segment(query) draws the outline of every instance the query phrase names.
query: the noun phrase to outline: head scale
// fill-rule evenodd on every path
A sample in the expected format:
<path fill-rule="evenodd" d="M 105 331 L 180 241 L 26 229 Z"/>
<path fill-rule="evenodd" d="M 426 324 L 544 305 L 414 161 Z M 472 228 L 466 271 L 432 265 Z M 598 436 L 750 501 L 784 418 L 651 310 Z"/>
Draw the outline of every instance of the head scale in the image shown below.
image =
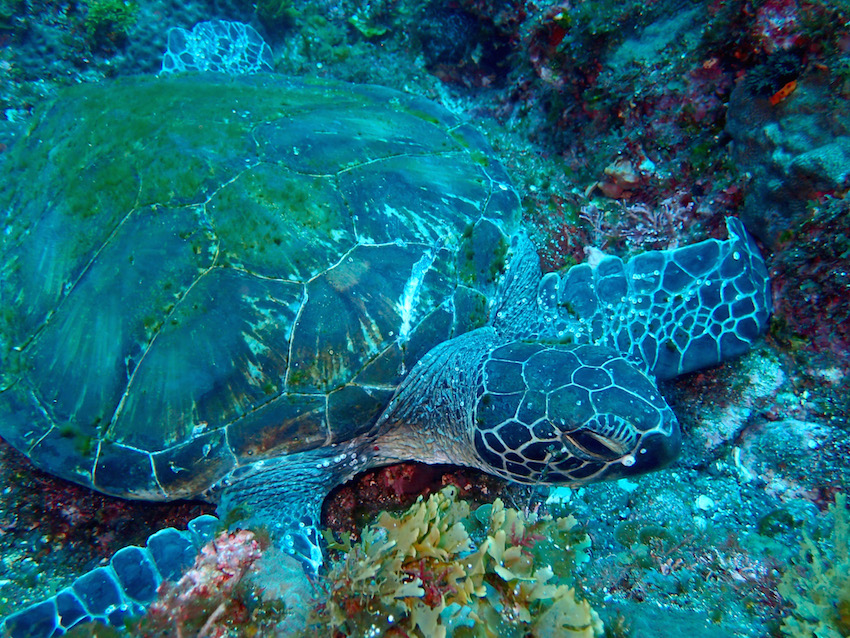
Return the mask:
<path fill-rule="evenodd" d="M 620 353 L 604 347 L 515 342 L 493 349 L 483 366 L 474 415 L 474 448 L 485 468 L 503 477 L 525 483 L 580 484 L 641 474 L 667 465 L 677 456 L 680 446 L 680 431 L 675 417 L 658 390 L 653 380 Z"/>

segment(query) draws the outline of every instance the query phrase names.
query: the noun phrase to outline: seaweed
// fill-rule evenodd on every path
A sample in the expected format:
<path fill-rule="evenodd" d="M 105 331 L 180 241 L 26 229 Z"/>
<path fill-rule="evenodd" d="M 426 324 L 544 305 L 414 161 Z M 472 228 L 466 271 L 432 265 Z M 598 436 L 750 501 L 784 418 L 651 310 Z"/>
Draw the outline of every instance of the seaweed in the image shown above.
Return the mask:
<path fill-rule="evenodd" d="M 783 598 L 793 605 L 781 628 L 784 635 L 794 638 L 844 638 L 850 635 L 850 519 L 847 512 L 845 494 L 838 494 L 833 505 L 828 509 L 834 520 L 832 534 L 819 542 L 804 531 L 798 558 L 792 561 L 792 565 L 785 573 L 778 589 Z"/>
<path fill-rule="evenodd" d="M 88 0 L 84 25 L 87 36 L 92 46 L 106 48 L 123 45 L 127 38 L 129 32 L 136 22 L 139 8 L 135 1 L 123 0 Z"/>
<path fill-rule="evenodd" d="M 420 497 L 409 510 L 399 515 L 383 512 L 376 523 L 366 527 L 358 543 L 330 541 L 331 548 L 343 552 L 332 565 L 326 579 L 327 599 L 313 611 L 313 624 L 332 627 L 332 636 L 362 636 L 366 635 L 483 638 L 557 635 L 566 638 L 591 638 L 602 634 L 602 623 L 588 602 L 581 598 L 574 580 L 577 565 L 585 559 L 589 540 L 573 516 L 555 518 L 506 508 L 501 500 L 478 509 L 471 517 L 469 503 L 457 500 L 457 488 L 448 487 L 424 500 Z"/>

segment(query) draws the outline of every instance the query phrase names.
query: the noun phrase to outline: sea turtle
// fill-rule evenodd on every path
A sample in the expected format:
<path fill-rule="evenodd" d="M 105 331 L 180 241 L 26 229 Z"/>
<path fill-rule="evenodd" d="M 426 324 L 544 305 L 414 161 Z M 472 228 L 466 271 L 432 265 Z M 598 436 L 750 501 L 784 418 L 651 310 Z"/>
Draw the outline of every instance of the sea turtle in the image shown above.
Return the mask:
<path fill-rule="evenodd" d="M 7 153 L 0 207 L 3 231 L 0 247 L 0 434 L 42 469 L 99 491 L 133 499 L 207 498 L 226 512 L 238 507 L 314 571 L 322 559 L 317 530 L 322 500 L 331 488 L 366 468 L 407 459 L 473 466 L 522 483 L 576 484 L 636 475 L 672 462 L 681 446 L 677 421 L 655 383 L 744 352 L 764 328 L 770 309 L 767 271 L 757 249 L 737 219 L 728 220 L 729 238 L 623 259 L 612 257 L 543 275 L 532 244 L 520 227 L 520 200 L 489 145 L 475 129 L 434 102 L 385 88 L 263 75 L 233 77 L 197 74 L 175 77 L 138 77 L 68 88 L 41 111 L 25 136 Z M 114 619 L 152 593 L 169 560 L 154 535 L 147 549 L 124 554 L 53 599 L 6 620 L 13 633 L 47 635 L 89 617 Z"/>

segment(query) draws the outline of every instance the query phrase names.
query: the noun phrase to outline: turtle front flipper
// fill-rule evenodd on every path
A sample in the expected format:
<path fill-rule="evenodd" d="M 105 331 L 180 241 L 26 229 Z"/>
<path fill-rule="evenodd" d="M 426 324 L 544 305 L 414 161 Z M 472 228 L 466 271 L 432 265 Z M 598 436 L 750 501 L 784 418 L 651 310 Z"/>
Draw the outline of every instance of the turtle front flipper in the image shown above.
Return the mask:
<path fill-rule="evenodd" d="M 678 249 L 642 253 L 625 262 L 616 257 L 606 257 L 595 267 L 585 264 L 575 266 L 562 275 L 551 273 L 541 279 L 537 297 L 543 321 L 541 335 L 560 341 L 607 345 L 644 362 L 655 377 L 665 379 L 712 365 L 744 353 L 764 330 L 771 310 L 771 296 L 767 269 L 757 247 L 737 218 L 727 218 L 728 240 L 712 239 Z"/>
<path fill-rule="evenodd" d="M 212 538 L 220 523 L 215 517 L 204 515 L 190 521 L 188 530 L 184 531 L 168 528 L 159 531 L 149 537 L 144 547 L 128 546 L 115 553 L 107 566 L 96 568 L 84 574 L 54 596 L 25 608 L 0 620 L 0 635 L 16 638 L 50 638 L 63 635 L 71 628 L 80 624 L 94 621 L 115 626 L 123 626 L 125 618 L 140 615 L 157 596 L 158 589 L 163 580 L 177 580 L 185 569 L 191 566 L 199 549 Z"/>
<path fill-rule="evenodd" d="M 234 471 L 211 490 L 210 498 L 218 502 L 217 512 L 232 527 L 237 526 L 249 529 L 266 531 L 279 548 L 299 561 L 310 576 L 316 575 L 323 563 L 323 544 L 320 533 L 322 503 L 333 488 L 375 463 L 363 450 L 370 439 L 358 439 L 343 445 L 333 445 L 248 464 Z"/>

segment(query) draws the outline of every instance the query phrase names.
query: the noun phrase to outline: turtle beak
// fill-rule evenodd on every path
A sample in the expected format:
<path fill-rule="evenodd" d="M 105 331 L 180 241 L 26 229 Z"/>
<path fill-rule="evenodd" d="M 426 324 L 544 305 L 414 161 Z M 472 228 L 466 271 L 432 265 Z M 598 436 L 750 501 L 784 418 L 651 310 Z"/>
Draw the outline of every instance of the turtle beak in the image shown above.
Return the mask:
<path fill-rule="evenodd" d="M 641 443 L 634 453 L 635 462 L 624 474 L 637 475 L 657 470 L 668 466 L 677 459 L 681 450 L 681 432 L 677 425 L 672 430 L 670 434 L 655 432 L 649 433 L 641 439 Z"/>
<path fill-rule="evenodd" d="M 668 466 L 675 461 L 681 451 L 681 433 L 675 419 L 671 424 L 672 428 L 669 433 L 655 431 L 644 434 L 640 439 L 639 444 L 629 453 L 614 461 L 609 462 L 601 475 L 593 480 L 616 480 L 621 478 L 637 476 L 658 470 Z"/>

